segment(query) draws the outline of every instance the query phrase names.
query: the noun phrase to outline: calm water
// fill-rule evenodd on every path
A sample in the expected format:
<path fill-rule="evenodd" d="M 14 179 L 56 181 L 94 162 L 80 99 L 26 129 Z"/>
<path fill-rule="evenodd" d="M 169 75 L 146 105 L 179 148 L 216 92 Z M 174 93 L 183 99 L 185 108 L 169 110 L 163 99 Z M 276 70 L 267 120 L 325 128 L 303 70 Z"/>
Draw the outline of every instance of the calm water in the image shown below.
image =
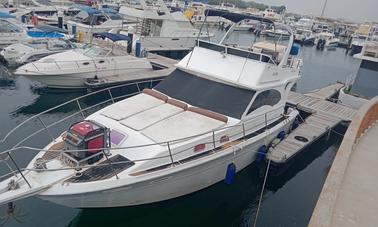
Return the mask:
<path fill-rule="evenodd" d="M 160 203 L 126 208 L 79 210 L 64 207 L 35 198 L 31 198 L 16 202 L 18 219 L 23 223 L 10 219 L 5 226 L 30 226 L 45 227 L 52 226 L 56 227 L 63 226 L 252 226 L 255 216 L 258 199 L 263 181 L 258 177 L 257 168 L 253 165 L 238 174 L 233 185 L 229 186 L 221 182 L 209 188 L 187 196 Z M 282 175 L 278 177 L 269 177 L 265 191 L 258 221 L 258 226 L 306 226 L 310 217 L 340 141 L 339 137 L 335 136 L 329 141 L 321 140 L 308 149 L 305 155 L 301 158 Z M 0 84 L 0 137 L 3 137 L 6 133 L 28 117 L 72 98 L 82 95 L 82 93 L 55 93 L 35 94 L 30 90 L 31 82 L 25 77 L 13 77 L 10 81 L 1 79 Z M 297 91 L 304 92 L 312 90 L 337 81 L 345 81 L 346 77 L 355 72 L 358 67 L 358 61 L 346 55 L 343 49 L 321 52 L 306 46 L 302 51 L 304 62 L 301 79 L 298 84 Z M 50 114 L 42 116 L 44 122 L 53 122 L 73 112 L 75 107 L 70 108 L 62 108 Z M 27 135 L 30 131 L 41 127 L 38 121 L 33 121 L 17 135 L 21 137 Z M 24 166 L 33 156 L 34 152 L 27 152 L 16 156 L 16 160 Z M 27 143 L 30 145 L 39 146 L 45 145 L 48 139 L 45 134 Z M 251 35 L 242 33 L 232 38 L 230 42 L 240 39 L 247 45 Z M 0 210 L 0 217 L 4 215 L 6 210 L 4 206 Z M 68 126 L 62 124 L 54 134 Z M 4 166 L 0 164 L 1 172 L 5 171 Z M 84 104 L 89 104 L 92 100 L 86 100 Z M 14 142 L 18 138 L 11 138 L 10 142 Z"/>

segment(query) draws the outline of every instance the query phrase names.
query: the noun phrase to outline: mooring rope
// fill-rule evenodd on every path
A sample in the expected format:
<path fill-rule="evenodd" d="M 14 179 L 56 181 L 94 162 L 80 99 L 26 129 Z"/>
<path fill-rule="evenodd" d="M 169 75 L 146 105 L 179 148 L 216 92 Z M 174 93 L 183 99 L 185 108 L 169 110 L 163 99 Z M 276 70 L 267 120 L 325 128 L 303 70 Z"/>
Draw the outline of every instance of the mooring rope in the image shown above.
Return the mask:
<path fill-rule="evenodd" d="M 265 175 L 264 178 L 263 185 L 262 187 L 260 196 L 259 201 L 257 208 L 256 215 L 255 217 L 254 224 L 253 226 L 256 227 L 257 223 L 257 221 L 260 209 L 261 204 L 264 191 L 267 179 L 268 174 L 271 161 L 272 160 L 268 159 L 268 162 Z"/>

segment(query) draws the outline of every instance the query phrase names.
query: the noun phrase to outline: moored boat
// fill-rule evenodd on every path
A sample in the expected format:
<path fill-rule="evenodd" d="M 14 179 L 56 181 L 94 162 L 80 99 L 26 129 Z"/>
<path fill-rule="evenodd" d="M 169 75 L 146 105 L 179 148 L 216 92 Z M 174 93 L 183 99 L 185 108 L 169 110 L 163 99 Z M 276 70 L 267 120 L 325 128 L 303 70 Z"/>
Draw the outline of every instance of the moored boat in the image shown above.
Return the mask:
<path fill-rule="evenodd" d="M 7 65 L 12 67 L 35 61 L 47 56 L 50 55 L 70 50 L 77 48 L 77 44 L 75 44 L 67 40 L 61 39 L 37 39 L 26 42 L 9 45 L 0 52 L 0 57 L 5 61 Z"/>
<path fill-rule="evenodd" d="M 29 164 L 26 170 L 1 182 L 0 204 L 35 195 L 45 200 L 71 207 L 84 208 L 130 206 L 161 201 L 189 194 L 210 186 L 224 179 L 227 171 L 234 174 L 255 161 L 258 154 L 263 156 L 265 147 L 281 132 L 289 130 L 298 112 L 285 106 L 289 91 L 299 78 L 301 61 L 298 57 L 298 48 L 293 46 L 293 35 L 288 27 L 291 36 L 287 44 L 273 49 L 274 44 L 254 45 L 250 50 L 246 50 L 217 43 L 198 41 L 193 50 L 177 64 L 177 69 L 168 77 L 152 89 L 146 89 L 136 95 L 108 106 L 88 116 L 82 121 L 73 124 L 38 153 Z M 230 13 L 228 18 L 223 11 L 209 10 L 206 15 L 221 15 L 236 22 L 246 19 L 261 19 L 248 15 L 237 15 Z M 11 157 L 18 147 L 13 147 L 11 155 L 9 150 L 1 152 Z M 108 90 L 113 101 L 112 92 Z M 79 98 L 73 101 L 79 103 Z M 40 119 L 38 114 L 34 119 Z"/>
<path fill-rule="evenodd" d="M 95 33 L 94 36 L 106 38 L 114 41 L 111 47 L 102 46 L 94 44 L 89 44 L 82 47 L 51 55 L 34 62 L 29 63 L 18 68 L 13 74 L 25 76 L 42 83 L 50 88 L 65 89 L 78 89 L 85 88 L 85 82 L 89 79 L 99 79 L 124 74 L 129 74 L 144 70 L 152 70 L 152 66 L 148 60 L 144 58 L 138 58 L 128 53 L 125 49 L 120 46 L 115 46 L 115 42 L 122 41 L 130 41 L 129 37 L 121 34 L 106 33 Z"/>
<path fill-rule="evenodd" d="M 360 65 L 357 73 L 351 82 L 346 84 L 346 86 L 340 90 L 338 101 L 342 104 L 354 108 L 358 109 L 365 104 L 371 99 L 378 95 L 378 90 L 377 86 L 378 78 L 378 42 L 376 41 L 366 40 L 362 49 L 361 53 L 354 55 L 354 57 L 360 60 Z"/>

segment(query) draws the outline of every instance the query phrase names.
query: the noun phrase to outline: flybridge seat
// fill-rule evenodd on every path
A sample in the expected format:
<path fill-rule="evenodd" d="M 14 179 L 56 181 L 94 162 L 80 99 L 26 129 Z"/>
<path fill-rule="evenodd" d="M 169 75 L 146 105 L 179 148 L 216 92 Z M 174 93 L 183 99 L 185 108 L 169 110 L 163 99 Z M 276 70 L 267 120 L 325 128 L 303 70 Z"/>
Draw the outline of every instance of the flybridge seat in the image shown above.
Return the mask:
<path fill-rule="evenodd" d="M 225 116 L 208 110 L 196 107 L 189 107 L 188 110 L 202 115 L 206 116 L 210 118 L 212 118 L 216 120 L 222 121 L 222 122 L 226 123 L 228 122 L 228 118 Z"/>
<path fill-rule="evenodd" d="M 286 48 L 285 46 L 273 43 L 272 42 L 262 41 L 263 42 L 258 42 L 252 45 L 253 46 L 249 49 L 252 51 L 256 53 L 261 53 L 269 55 L 271 55 L 274 60 L 278 62 L 280 62 L 281 58 L 280 60 L 281 55 L 285 52 Z"/>
<path fill-rule="evenodd" d="M 143 92 L 144 93 L 154 97 L 163 101 L 166 102 L 168 101 L 168 97 L 165 95 L 159 92 L 155 91 L 151 89 L 144 89 Z"/>

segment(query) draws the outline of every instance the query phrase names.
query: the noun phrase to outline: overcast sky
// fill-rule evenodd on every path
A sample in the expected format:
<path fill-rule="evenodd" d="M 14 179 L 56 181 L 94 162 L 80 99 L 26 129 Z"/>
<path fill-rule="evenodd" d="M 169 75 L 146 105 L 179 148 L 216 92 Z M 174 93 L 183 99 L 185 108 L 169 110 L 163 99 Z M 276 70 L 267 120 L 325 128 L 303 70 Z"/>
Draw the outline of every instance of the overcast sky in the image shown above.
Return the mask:
<path fill-rule="evenodd" d="M 325 16 L 336 18 L 344 18 L 353 20 L 361 22 L 368 21 L 378 21 L 378 0 L 328 0 L 327 6 L 325 12 Z M 296 13 L 307 14 L 320 15 L 321 13 L 322 5 L 324 4 L 324 0 L 254 0 L 257 2 L 266 4 L 271 5 L 286 5 L 288 11 Z"/>

